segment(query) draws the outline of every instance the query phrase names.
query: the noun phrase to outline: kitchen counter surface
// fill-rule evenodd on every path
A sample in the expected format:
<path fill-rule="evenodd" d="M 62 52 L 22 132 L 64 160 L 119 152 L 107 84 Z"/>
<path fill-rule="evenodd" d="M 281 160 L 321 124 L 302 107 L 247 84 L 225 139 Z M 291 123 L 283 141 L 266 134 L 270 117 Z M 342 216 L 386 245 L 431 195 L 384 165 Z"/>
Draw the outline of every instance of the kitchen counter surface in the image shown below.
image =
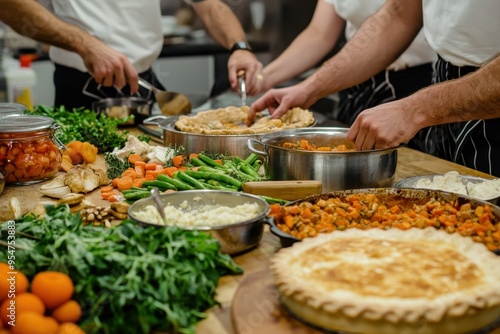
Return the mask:
<path fill-rule="evenodd" d="M 270 233 L 267 226 L 263 238 L 258 247 L 243 254 L 235 256 L 234 260 L 243 267 L 244 271 L 242 275 L 222 277 L 218 286 L 216 299 L 221 303 L 220 307 L 214 308 L 208 312 L 208 318 L 199 323 L 196 333 L 207 334 L 232 334 L 237 332 L 233 323 L 234 319 L 231 315 L 231 309 L 239 284 L 249 276 L 267 269 L 269 260 L 280 247 L 279 239 Z M 442 173 L 455 170 L 462 174 L 491 178 L 492 176 L 484 173 L 407 148 L 403 147 L 398 149 L 398 163 L 394 182 L 408 177 L 427 174 Z M 0 208 L 5 207 L 12 197 L 18 197 L 24 211 L 30 210 L 37 204 L 41 202 L 52 202 L 49 198 L 43 197 L 38 191 L 41 184 L 19 187 L 6 187 L 0 198 Z M 238 333 L 243 334 L 259 333 L 259 327 L 258 316 L 254 319 L 238 319 L 244 322 L 250 320 L 252 325 L 244 328 L 240 327 Z M 99 188 L 86 196 L 97 205 L 104 204 L 100 197 Z M 493 333 L 500 334 L 500 328 Z M 302 331 L 300 333 L 309 333 Z M 291 333 L 299 333 L 294 331 Z"/>

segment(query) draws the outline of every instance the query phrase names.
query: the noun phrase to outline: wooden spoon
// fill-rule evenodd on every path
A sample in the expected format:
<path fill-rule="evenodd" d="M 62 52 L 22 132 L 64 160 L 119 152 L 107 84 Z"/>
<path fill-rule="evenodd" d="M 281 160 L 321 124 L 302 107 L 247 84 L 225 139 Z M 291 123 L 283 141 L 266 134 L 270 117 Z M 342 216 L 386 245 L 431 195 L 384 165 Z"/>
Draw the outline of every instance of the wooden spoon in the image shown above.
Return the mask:
<path fill-rule="evenodd" d="M 170 115 L 187 114 L 191 112 L 191 104 L 189 98 L 183 94 L 175 92 L 165 91 L 158 89 L 148 82 L 141 78 L 139 78 L 139 85 L 153 92 L 155 96 L 155 99 L 163 114 L 170 116 Z"/>

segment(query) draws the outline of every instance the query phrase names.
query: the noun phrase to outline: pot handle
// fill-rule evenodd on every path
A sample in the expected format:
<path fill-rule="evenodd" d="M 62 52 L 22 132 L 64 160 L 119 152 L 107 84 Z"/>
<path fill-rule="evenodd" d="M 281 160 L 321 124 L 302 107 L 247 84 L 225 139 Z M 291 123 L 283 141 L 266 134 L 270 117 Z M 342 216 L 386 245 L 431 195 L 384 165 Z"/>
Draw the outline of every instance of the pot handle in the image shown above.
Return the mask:
<path fill-rule="evenodd" d="M 254 138 L 249 138 L 247 141 L 247 146 L 250 151 L 260 156 L 268 157 L 266 156 L 268 155 L 266 152 L 256 149 L 254 145 L 257 144 L 262 146 L 263 148 L 264 146 L 264 144 L 258 140 Z"/>
<path fill-rule="evenodd" d="M 157 115 L 146 118 L 143 122 L 143 124 L 153 125 L 157 125 L 162 121 L 166 119 L 168 119 L 173 116 L 158 115 Z"/>

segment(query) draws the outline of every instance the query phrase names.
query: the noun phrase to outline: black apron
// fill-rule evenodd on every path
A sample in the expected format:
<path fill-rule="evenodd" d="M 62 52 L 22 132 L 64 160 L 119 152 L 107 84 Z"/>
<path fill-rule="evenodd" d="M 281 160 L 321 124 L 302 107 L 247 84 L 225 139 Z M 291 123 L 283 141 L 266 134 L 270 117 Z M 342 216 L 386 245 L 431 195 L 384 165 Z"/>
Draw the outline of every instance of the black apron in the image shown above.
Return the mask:
<path fill-rule="evenodd" d="M 496 176 L 500 176 L 500 118 L 486 120 L 478 120 L 463 122 L 451 123 L 429 127 L 421 130 L 411 142 L 411 146 L 425 152 Z M 469 66 L 459 67 L 453 65 L 439 57 L 435 69 L 435 79 L 436 83 L 458 78 L 475 71 L 478 68 Z"/>
<path fill-rule="evenodd" d="M 128 85 L 119 90 L 113 87 L 105 87 L 97 83 L 88 72 L 82 72 L 76 69 L 57 64 L 55 64 L 54 78 L 55 92 L 55 106 L 64 106 L 68 109 L 78 108 L 82 107 L 90 109 L 92 102 L 100 99 L 124 96 L 132 96 L 141 97 L 154 102 L 154 94 L 147 89 L 140 87 L 138 92 L 133 95 L 130 94 L 130 89 Z M 165 89 L 151 69 L 139 74 L 139 76 L 161 90 Z"/>

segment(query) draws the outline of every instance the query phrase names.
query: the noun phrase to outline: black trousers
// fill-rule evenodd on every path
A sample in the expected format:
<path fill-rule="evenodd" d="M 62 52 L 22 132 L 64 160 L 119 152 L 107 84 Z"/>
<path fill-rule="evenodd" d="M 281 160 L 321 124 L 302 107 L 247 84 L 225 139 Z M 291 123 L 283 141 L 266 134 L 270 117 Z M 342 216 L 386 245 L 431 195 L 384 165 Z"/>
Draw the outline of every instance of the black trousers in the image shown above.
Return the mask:
<path fill-rule="evenodd" d="M 130 96 L 130 89 L 128 85 L 119 90 L 113 87 L 105 87 L 98 84 L 88 72 L 82 72 L 76 69 L 57 64 L 55 64 L 55 69 L 53 78 L 55 87 L 55 106 L 64 106 L 68 109 L 78 108 L 83 107 L 90 110 L 92 102 L 101 99 L 109 97 Z M 165 89 L 159 81 L 153 71 L 150 69 L 138 75 L 160 89 Z M 145 88 L 140 87 L 138 92 L 132 96 L 142 97 L 154 102 L 154 94 Z"/>
<path fill-rule="evenodd" d="M 412 141 L 412 145 L 416 148 L 430 154 L 500 177 L 500 118 L 495 119 L 470 121 L 444 124 L 423 129 L 418 133 Z M 477 70 L 477 68 L 468 66 L 462 67 L 457 67 L 439 57 L 436 64 L 435 75 L 436 82 L 442 82 L 448 80 L 459 78 Z"/>

